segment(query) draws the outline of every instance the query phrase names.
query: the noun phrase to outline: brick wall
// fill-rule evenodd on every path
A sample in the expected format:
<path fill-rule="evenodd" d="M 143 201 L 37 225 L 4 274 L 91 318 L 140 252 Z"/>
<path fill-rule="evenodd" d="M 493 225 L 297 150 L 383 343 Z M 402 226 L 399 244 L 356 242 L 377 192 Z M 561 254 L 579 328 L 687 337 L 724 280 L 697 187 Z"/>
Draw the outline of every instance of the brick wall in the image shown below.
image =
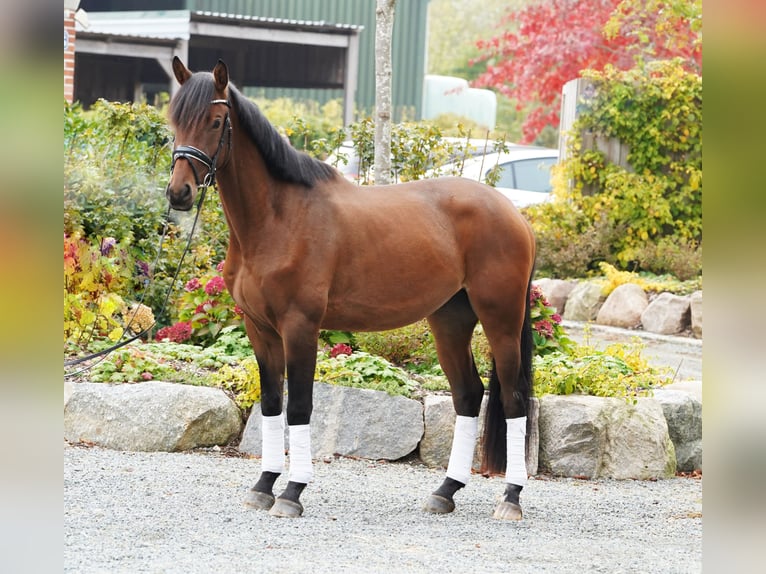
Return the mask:
<path fill-rule="evenodd" d="M 64 14 L 65 47 L 64 54 L 64 97 L 68 102 L 72 102 L 74 93 L 74 78 L 75 56 L 75 28 L 74 11 L 65 9 Z"/>

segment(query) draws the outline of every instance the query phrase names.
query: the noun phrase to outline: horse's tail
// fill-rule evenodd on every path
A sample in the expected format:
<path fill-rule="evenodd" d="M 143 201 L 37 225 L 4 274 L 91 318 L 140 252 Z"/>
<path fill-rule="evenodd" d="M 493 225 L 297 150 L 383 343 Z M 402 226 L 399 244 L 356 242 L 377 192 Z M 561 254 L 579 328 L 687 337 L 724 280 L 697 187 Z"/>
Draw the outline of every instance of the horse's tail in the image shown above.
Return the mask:
<path fill-rule="evenodd" d="M 506 419 L 501 398 L 501 390 L 496 365 L 494 359 L 489 382 L 489 395 L 487 403 L 484 425 L 482 448 L 482 459 L 481 470 L 482 474 L 504 474 L 506 470 L 507 447 L 506 438 Z M 521 403 L 523 412 L 526 413 L 532 392 L 532 363 L 534 348 L 530 314 L 530 302 L 531 278 L 529 279 L 526 297 L 525 313 L 520 340 L 520 364 L 518 381 L 514 394 Z"/>

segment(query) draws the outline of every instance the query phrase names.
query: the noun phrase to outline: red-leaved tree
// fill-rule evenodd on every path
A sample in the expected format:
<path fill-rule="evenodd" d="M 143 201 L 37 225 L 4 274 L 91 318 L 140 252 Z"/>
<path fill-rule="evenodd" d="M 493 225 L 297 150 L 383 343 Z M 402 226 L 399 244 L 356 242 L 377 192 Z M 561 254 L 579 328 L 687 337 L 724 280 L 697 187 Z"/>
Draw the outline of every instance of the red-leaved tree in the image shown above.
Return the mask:
<path fill-rule="evenodd" d="M 508 12 L 498 27 L 503 31 L 488 40 L 476 42 L 483 55 L 473 63 L 487 66 L 475 83 L 476 87 L 492 87 L 518 102 L 518 109 L 526 108 L 529 112 L 523 124 L 523 142 L 532 142 L 547 124 L 558 128 L 561 91 L 565 82 L 577 78 L 584 69 L 602 70 L 609 64 L 621 69 L 629 69 L 646 61 L 679 57 L 684 59 L 688 68 L 701 73 L 702 56 L 701 33 L 701 0 L 542 0 Z"/>

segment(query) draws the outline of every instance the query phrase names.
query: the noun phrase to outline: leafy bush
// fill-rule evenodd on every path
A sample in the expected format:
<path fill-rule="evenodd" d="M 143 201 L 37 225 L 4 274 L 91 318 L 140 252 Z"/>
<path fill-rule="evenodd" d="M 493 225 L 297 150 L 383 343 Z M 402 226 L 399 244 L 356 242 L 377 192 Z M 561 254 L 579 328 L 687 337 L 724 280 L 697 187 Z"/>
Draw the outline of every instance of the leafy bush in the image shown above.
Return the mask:
<path fill-rule="evenodd" d="M 534 360 L 534 391 L 537 396 L 548 394 L 566 395 L 574 393 L 605 397 L 617 397 L 633 401 L 640 396 L 651 396 L 652 389 L 659 387 L 667 380 L 671 370 L 651 368 L 641 354 L 644 345 L 636 337 L 631 344 L 613 344 L 600 351 L 589 345 L 575 345 L 568 354 L 559 351 L 542 356 L 538 355 Z"/>
<path fill-rule="evenodd" d="M 89 379 L 98 382 L 139 382 L 143 380 L 159 379 L 170 382 L 180 382 L 189 384 L 208 385 L 221 383 L 220 374 L 225 366 L 234 368 L 239 364 L 253 357 L 252 349 L 246 335 L 233 327 L 224 328 L 215 343 L 207 347 L 197 345 L 168 342 L 152 342 L 144 343 L 137 341 L 109 354 L 89 371 Z M 98 351 L 106 348 L 107 343 L 101 342 L 93 344 L 91 350 Z"/>
<path fill-rule="evenodd" d="M 381 390 L 393 396 L 398 395 L 410 397 L 415 387 L 414 381 L 402 370 L 381 357 L 362 352 L 355 352 L 350 355 L 342 354 L 332 357 L 322 355 L 318 356 L 316 373 L 317 379 L 327 383 L 345 386 Z"/>
<path fill-rule="evenodd" d="M 568 139 L 568 157 L 554 186 L 554 193 L 563 205 L 542 205 L 528 211 L 542 247 L 553 237 L 559 245 L 582 243 L 581 233 L 600 227 L 602 232 L 610 228 L 620 231 L 597 239 L 597 243 L 609 245 L 605 254 L 600 247 L 585 257 L 592 260 L 599 257 L 624 269 L 641 269 L 657 273 L 668 272 L 668 262 L 652 256 L 646 246 L 660 243 L 696 246 L 702 242 L 702 84 L 700 76 L 686 71 L 678 60 L 649 62 L 646 67 L 625 71 L 607 68 L 602 72 L 589 72 L 584 76 L 594 84 L 594 95 L 581 103 L 582 110 Z M 608 162 L 597 142 L 613 138 L 628 147 L 627 168 Z M 574 222 L 563 220 L 561 230 L 554 229 L 563 210 L 571 210 Z M 554 275 L 575 275 L 559 272 L 550 260 L 544 263 Z M 686 267 L 685 276 L 689 276 L 693 267 Z"/>
<path fill-rule="evenodd" d="M 278 127 L 294 147 L 323 159 L 343 141 L 343 110 L 341 100 L 331 100 L 322 105 L 315 102 L 294 100 L 289 98 L 268 99 L 256 97 L 252 100 L 257 104 L 264 116 L 274 125 Z"/>
<path fill-rule="evenodd" d="M 225 327 L 243 328 L 243 312 L 234 302 L 225 285 L 222 274 L 224 262 L 220 262 L 213 272 L 198 277 L 194 277 L 187 281 L 178 303 L 178 315 L 181 321 L 166 331 L 168 338 L 174 335 L 176 339 L 188 333 L 188 339 L 201 345 L 212 344 Z M 158 340 L 162 338 L 164 334 L 161 330 L 157 335 Z"/>
<path fill-rule="evenodd" d="M 643 269 L 651 269 L 658 273 L 669 273 L 682 281 L 691 280 L 702 275 L 702 244 L 695 241 L 685 241 L 669 238 L 663 238 L 655 243 L 648 243 L 637 248 L 635 252 L 635 257 L 639 267 Z"/>
<path fill-rule="evenodd" d="M 131 268 L 129 257 L 113 238 L 103 238 L 96 244 L 92 244 L 78 234 L 69 235 L 64 234 L 64 342 L 70 344 L 72 351 L 85 348 L 94 340 L 105 338 L 115 341 L 123 335 L 122 313 L 127 310 L 124 299 L 117 294 L 129 280 L 126 270 Z"/>
<path fill-rule="evenodd" d="M 225 365 L 218 371 L 211 376 L 211 380 L 214 385 L 230 392 L 233 396 L 235 403 L 243 410 L 250 409 L 254 403 L 259 402 L 261 397 L 260 372 L 255 357 L 248 357 L 233 365 Z"/>
<path fill-rule="evenodd" d="M 536 266 L 538 276 L 549 276 L 559 278 L 577 278 L 587 276 L 599 261 L 617 262 L 611 247 L 617 236 L 624 232 L 624 226 L 613 226 L 604 215 L 592 220 L 581 210 L 569 202 L 555 201 L 547 203 L 534 205 L 524 208 L 524 212 L 535 230 L 537 251 Z"/>
<path fill-rule="evenodd" d="M 362 332 L 354 334 L 360 351 L 379 356 L 391 363 L 411 372 L 420 373 L 432 371 L 434 367 L 438 365 L 435 344 L 428 324 L 424 319 L 410 325 L 397 329 L 381 332 Z"/>
<path fill-rule="evenodd" d="M 530 316 L 535 348 L 534 355 L 542 356 L 556 352 L 568 353 L 574 344 L 567 336 L 561 324 L 561 317 L 550 304 L 539 287 L 535 285 L 530 289 Z"/>
<path fill-rule="evenodd" d="M 667 275 L 661 276 L 645 273 L 638 273 L 627 271 L 622 271 L 609 264 L 602 262 L 598 266 L 604 276 L 593 280 L 601 285 L 603 295 L 607 296 L 620 285 L 630 283 L 640 286 L 644 291 L 660 293 L 669 292 L 681 295 L 688 294 L 701 288 L 701 278 L 697 277 L 684 281 L 680 281 L 676 277 Z"/>

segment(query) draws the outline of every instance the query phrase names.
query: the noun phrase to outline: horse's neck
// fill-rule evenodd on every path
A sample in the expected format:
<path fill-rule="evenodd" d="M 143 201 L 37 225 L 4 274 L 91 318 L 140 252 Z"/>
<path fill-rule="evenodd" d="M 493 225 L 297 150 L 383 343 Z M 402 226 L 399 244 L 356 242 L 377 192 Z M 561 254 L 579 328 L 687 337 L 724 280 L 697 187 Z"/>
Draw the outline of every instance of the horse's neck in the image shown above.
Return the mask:
<path fill-rule="evenodd" d="M 252 238 L 260 233 L 269 215 L 276 189 L 280 184 L 271 177 L 260 155 L 252 143 L 234 142 L 236 152 L 228 166 L 218 172 L 219 193 L 230 231 L 230 241 L 238 243 L 239 248 L 254 244 Z"/>

